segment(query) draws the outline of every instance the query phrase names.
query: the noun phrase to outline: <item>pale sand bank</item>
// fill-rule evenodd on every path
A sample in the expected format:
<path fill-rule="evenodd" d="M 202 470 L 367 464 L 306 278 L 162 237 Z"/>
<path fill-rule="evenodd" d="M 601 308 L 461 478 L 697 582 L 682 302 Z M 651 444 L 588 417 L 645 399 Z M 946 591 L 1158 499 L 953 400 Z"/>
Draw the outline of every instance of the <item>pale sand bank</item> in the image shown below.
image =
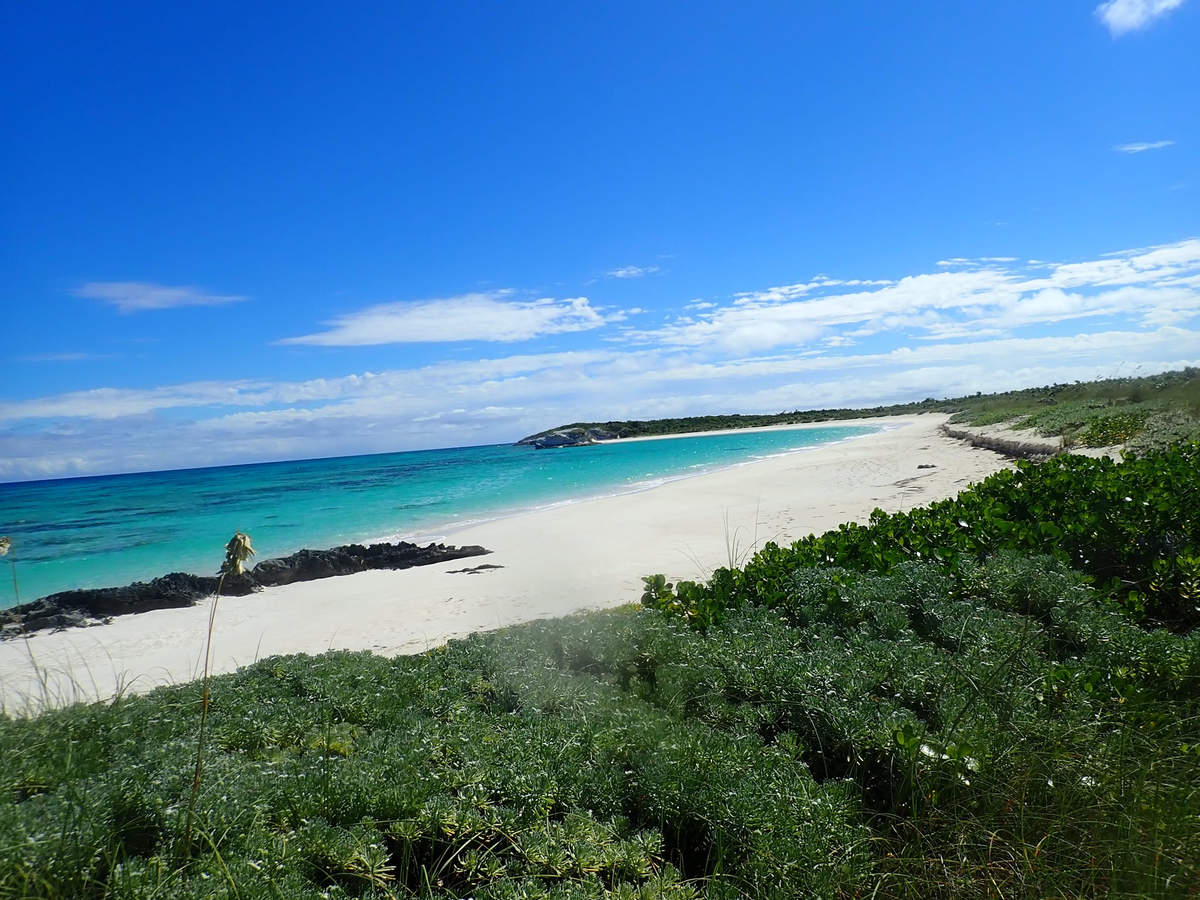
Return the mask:
<path fill-rule="evenodd" d="M 803 451 L 669 483 L 647 491 L 563 506 L 465 528 L 447 539 L 454 544 L 479 544 L 495 552 L 488 556 L 401 571 L 377 571 L 274 588 L 244 598 L 221 598 L 213 643 L 216 672 L 226 672 L 268 655 L 336 649 L 370 650 L 388 654 L 418 652 L 472 632 L 639 600 L 642 575 L 664 572 L 670 579 L 701 579 L 728 561 L 730 540 L 742 556 L 755 541 L 786 543 L 844 522 L 865 520 L 876 506 L 894 512 L 948 497 L 1008 464 L 1002 457 L 938 434 L 946 415 L 929 414 L 830 423 L 883 425 L 887 430 L 826 447 Z M 209 602 L 194 607 L 119 617 L 107 626 L 75 629 L 0 643 L 0 698 L 9 710 L 113 695 L 118 689 L 146 690 L 158 684 L 191 680 L 200 674 Z M 481 564 L 503 566 L 475 574 L 451 572 Z M 30 652 L 42 671 L 40 682 L 30 661 Z M 543 452 L 584 452 L 585 448 Z"/>

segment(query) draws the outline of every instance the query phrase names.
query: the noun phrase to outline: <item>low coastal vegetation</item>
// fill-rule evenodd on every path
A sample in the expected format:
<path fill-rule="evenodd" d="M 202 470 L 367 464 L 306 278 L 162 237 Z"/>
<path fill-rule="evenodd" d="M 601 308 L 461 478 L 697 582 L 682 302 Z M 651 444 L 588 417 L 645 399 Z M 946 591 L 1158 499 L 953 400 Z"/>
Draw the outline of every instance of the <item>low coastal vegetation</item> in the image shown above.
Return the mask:
<path fill-rule="evenodd" d="M 784 549 L 769 543 L 742 568 L 719 568 L 705 586 L 683 581 L 674 592 L 661 591 L 660 607 L 680 612 L 701 627 L 714 623 L 727 611 L 749 604 L 772 609 L 788 601 L 795 571 L 819 566 L 883 574 L 903 562 L 929 562 L 960 579 L 964 568 L 994 552 L 1009 551 L 1030 555 L 1050 555 L 1089 578 L 1107 606 L 1123 612 L 1133 623 L 1185 633 L 1200 625 L 1200 447 L 1194 443 L 1120 461 L 1063 454 L 1040 464 L 1018 462 L 1013 470 L 1001 470 L 956 497 L 906 512 L 888 514 L 876 509 L 867 525 L 844 524 L 837 530 L 805 538 Z"/>
<path fill-rule="evenodd" d="M 949 401 L 946 410 L 954 413 L 950 422 L 979 426 L 1005 424 L 1016 430 L 1031 430 L 1045 437 L 1060 437 L 1065 447 L 1080 445 L 1090 447 L 1121 445 L 1139 451 L 1162 449 L 1171 445 L 1200 441 L 1200 369 L 1190 368 L 1148 376 L 1059 385 Z"/>
<path fill-rule="evenodd" d="M 1200 884 L 1200 445 L 1179 445 L 1122 460 L 1063 457 L 998 473 L 953 499 L 811 537 L 785 548 L 768 544 L 742 566 L 717 570 L 704 584 L 648 576 L 642 605 L 480 634 L 421 655 L 391 659 L 348 653 L 270 658 L 209 683 L 204 777 L 192 802 L 197 720 L 205 701 L 199 684 L 0 721 L 0 897 L 463 898 L 1193 898 Z"/>
<path fill-rule="evenodd" d="M 558 432 L 603 432 L 622 438 L 842 420 L 865 416 L 911 415 L 926 412 L 952 413 L 951 422 L 978 426 L 1006 424 L 1018 430 L 1031 429 L 1044 436 L 1059 437 L 1067 447 L 1078 445 L 1097 447 L 1124 444 L 1135 450 L 1161 449 L 1174 444 L 1200 440 L 1200 369 L 1190 368 L 1155 375 L 1051 385 L 1014 391 L 942 399 L 928 398 L 919 402 L 855 409 L 796 410 L 777 414 L 710 416 L 634 421 L 575 423 L 526 437 L 521 443 Z"/>
<path fill-rule="evenodd" d="M 1200 642 L 1196 630 L 1196 448 L 1127 461 L 1072 459 L 1001 473 L 953 501 L 760 552 L 742 570 L 720 570 L 706 586 L 647 579 L 646 605 L 477 636 L 424 655 L 387 660 L 360 653 L 274 658 L 212 681 L 208 717 L 209 755 L 188 839 L 197 688 L 190 684 L 104 705 L 78 706 L 0 725 L 0 784 L 8 794 L 0 816 L 0 890 L 10 896 L 208 897 L 441 896 L 455 897 L 1192 896 L 1200 861 Z"/>

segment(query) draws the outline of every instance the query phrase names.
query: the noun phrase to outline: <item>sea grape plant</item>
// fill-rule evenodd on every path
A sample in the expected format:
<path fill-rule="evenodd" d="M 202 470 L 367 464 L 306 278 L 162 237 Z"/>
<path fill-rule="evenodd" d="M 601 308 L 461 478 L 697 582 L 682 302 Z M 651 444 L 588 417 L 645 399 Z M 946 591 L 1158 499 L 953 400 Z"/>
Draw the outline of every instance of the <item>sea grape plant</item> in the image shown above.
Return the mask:
<path fill-rule="evenodd" d="M 802 539 L 785 549 L 769 542 L 741 569 L 718 569 L 697 596 L 681 597 L 677 588 L 643 600 L 646 605 L 683 613 L 698 624 L 747 604 L 772 608 L 785 604 L 792 572 L 813 565 L 884 574 L 905 561 L 928 561 L 956 575 L 968 564 L 1005 550 L 1054 556 L 1085 575 L 1129 618 L 1187 631 L 1200 623 L 1200 450 L 1196 444 L 1116 460 L 1063 455 L 1041 463 L 1018 462 L 1015 469 L 998 472 L 954 498 L 893 515 L 876 509 L 866 524 L 842 524 L 838 529 Z"/>

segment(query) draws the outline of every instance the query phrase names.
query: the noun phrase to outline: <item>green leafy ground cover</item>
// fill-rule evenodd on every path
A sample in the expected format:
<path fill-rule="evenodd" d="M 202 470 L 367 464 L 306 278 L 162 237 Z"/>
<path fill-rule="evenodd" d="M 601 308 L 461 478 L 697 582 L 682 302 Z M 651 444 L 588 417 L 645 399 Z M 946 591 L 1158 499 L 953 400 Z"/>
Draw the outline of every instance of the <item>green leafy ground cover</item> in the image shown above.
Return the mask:
<path fill-rule="evenodd" d="M 675 586 L 651 577 L 644 606 L 521 626 L 397 660 L 349 653 L 271 658 L 212 682 L 207 760 L 191 847 L 184 846 L 201 693 L 197 684 L 0 723 L 0 897 L 557 897 L 685 898 L 1196 897 L 1200 884 L 1200 633 L 1195 627 L 1199 449 L 1192 446 L 1124 462 L 1068 458 L 995 476 L 952 501 L 761 552 L 741 570 L 720 570 L 708 584 Z"/>
<path fill-rule="evenodd" d="M 950 421 L 978 426 L 1008 423 L 1016 430 L 1033 429 L 1043 436 L 1064 438 L 1064 444 L 1100 447 L 1122 444 L 1140 452 L 1200 440 L 1200 370 L 1191 368 L 1149 376 L 1042 387 L 1019 391 L 947 401 L 947 410 L 955 413 Z"/>
<path fill-rule="evenodd" d="M 867 525 L 843 524 L 838 530 L 806 538 L 785 549 L 769 543 L 741 569 L 719 569 L 706 586 L 686 582 L 656 598 L 657 606 L 682 612 L 702 627 L 718 620 L 726 611 L 748 604 L 773 608 L 787 602 L 796 569 L 829 565 L 882 574 L 904 561 L 930 561 L 957 575 L 965 565 L 1000 551 L 1051 555 L 1091 578 L 1101 590 L 1101 602 L 1122 610 L 1133 622 L 1185 632 L 1200 624 L 1200 445 L 1193 444 L 1116 462 L 1106 457 L 1059 456 L 1040 464 L 1017 462 L 1015 469 L 1000 471 L 959 496 L 904 513 L 888 514 L 876 509 Z"/>

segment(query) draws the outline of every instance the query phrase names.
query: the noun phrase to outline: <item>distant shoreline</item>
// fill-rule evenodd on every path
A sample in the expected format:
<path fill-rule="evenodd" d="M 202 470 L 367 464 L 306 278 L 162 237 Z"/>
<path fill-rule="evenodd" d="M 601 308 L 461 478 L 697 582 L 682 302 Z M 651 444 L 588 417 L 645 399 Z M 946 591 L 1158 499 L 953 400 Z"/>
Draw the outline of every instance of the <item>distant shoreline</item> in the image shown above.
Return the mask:
<path fill-rule="evenodd" d="M 451 523 L 435 529 L 391 534 L 366 540 L 366 544 L 393 542 L 402 540 L 420 543 L 445 540 L 466 530 L 559 508 L 628 496 L 658 489 L 668 484 L 704 477 L 743 466 L 755 465 L 779 457 L 815 451 L 861 438 L 868 435 L 854 435 L 808 446 L 789 449 L 765 458 L 753 458 L 716 466 L 700 471 L 687 471 L 661 477 L 652 483 L 633 485 L 624 490 L 607 493 L 562 499 L 551 503 L 530 507 L 521 507 L 496 515 L 461 523 Z M 725 429 L 713 431 L 643 436 L 596 442 L 593 446 L 625 444 L 666 439 L 720 436 L 741 432 L 765 432 L 830 427 L 832 422 L 817 422 L 786 426 L 765 426 L 741 429 Z M 832 427 L 868 427 L 876 423 L 871 418 L 846 422 L 838 421 Z M 579 452 L 585 449 L 581 446 L 558 448 L 547 452 Z"/>
<path fill-rule="evenodd" d="M 899 419 L 903 417 L 882 414 L 877 416 L 863 417 L 852 419 L 830 419 L 811 422 L 710 430 L 693 432 L 684 432 L 650 435 L 643 435 L 597 441 L 601 444 L 623 444 L 637 442 L 670 439 L 702 437 L 742 433 L 764 433 L 797 430 L 808 430 L 817 428 L 870 426 L 877 425 L 884 419 Z M 893 427 L 900 428 L 907 423 L 903 422 Z M 886 424 L 881 430 L 887 430 Z"/>

